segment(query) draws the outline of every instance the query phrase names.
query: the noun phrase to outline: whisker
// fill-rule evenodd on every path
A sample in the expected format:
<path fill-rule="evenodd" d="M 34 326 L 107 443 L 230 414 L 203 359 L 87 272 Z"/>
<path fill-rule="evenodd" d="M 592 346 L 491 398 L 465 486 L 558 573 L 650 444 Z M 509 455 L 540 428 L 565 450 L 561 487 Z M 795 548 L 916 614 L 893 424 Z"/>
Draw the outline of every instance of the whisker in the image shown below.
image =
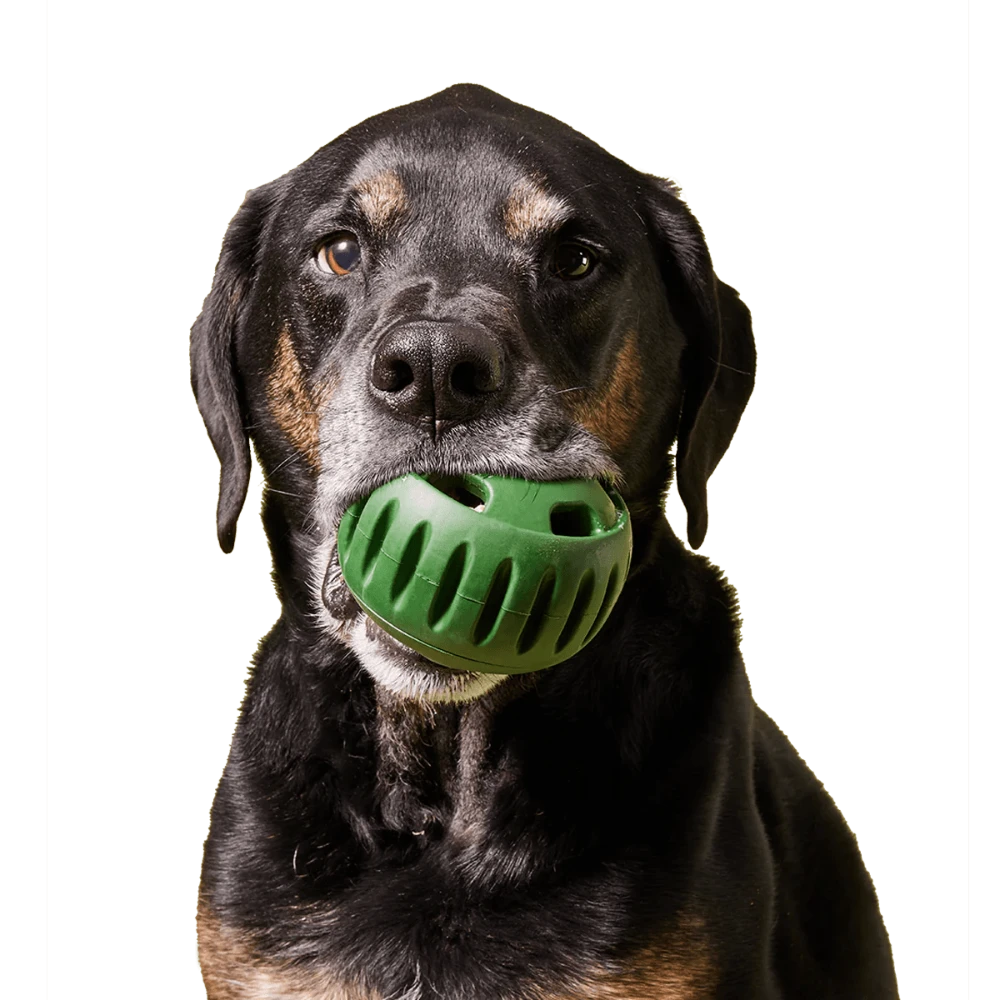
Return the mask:
<path fill-rule="evenodd" d="M 720 361 L 716 361 L 717 367 L 726 369 L 739 374 L 748 376 L 752 376 L 754 373 L 749 371 L 745 371 L 723 363 Z"/>
<path fill-rule="evenodd" d="M 301 499 L 302 499 L 302 495 L 285 491 L 279 490 L 265 483 L 264 488 L 266 491 Z"/>
<path fill-rule="evenodd" d="M 299 456 L 294 452 L 293 452 L 271 470 L 269 474 L 273 475 L 290 462 Z"/>

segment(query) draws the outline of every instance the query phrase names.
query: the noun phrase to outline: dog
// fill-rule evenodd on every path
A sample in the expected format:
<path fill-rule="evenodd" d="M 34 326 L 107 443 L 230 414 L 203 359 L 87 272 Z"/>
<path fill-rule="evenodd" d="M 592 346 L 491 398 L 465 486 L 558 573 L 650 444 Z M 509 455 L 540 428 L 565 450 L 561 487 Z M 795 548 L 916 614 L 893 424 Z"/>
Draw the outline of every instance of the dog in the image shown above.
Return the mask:
<path fill-rule="evenodd" d="M 266 482 L 262 511 L 282 614 L 257 651 L 205 843 L 197 920 L 200 963 L 209 1000 L 662 1000 L 898 997 L 889 941 L 854 837 L 824 788 L 752 698 L 740 653 L 737 597 L 718 569 L 696 553 L 707 531 L 707 481 L 729 445 L 754 386 L 755 352 L 749 312 L 733 289 L 716 278 L 702 231 L 672 182 L 636 171 L 566 125 L 478 86 L 461 85 L 361 122 L 281 178 L 249 192 L 225 236 L 212 287 L 191 335 L 192 388 L 222 468 L 216 523 L 221 548 L 230 552 L 248 487 L 251 439 Z M 606 624 L 583 650 L 557 666 L 520 676 L 453 670 L 435 665 L 392 638 L 363 613 L 343 581 L 334 544 L 340 517 L 353 502 L 408 472 L 496 474 L 538 480 L 597 479 L 618 488 L 632 515 L 633 557 L 625 587 Z M 664 519 L 663 500 L 674 478 L 687 515 L 687 548 Z"/>

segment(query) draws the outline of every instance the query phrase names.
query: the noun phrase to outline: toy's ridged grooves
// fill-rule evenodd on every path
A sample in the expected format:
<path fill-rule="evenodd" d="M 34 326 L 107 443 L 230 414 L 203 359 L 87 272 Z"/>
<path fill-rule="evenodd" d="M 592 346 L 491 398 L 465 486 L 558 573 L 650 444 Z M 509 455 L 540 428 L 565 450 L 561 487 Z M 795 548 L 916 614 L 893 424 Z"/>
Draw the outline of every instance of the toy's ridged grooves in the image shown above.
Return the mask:
<path fill-rule="evenodd" d="M 541 670 L 578 652 L 600 630 L 621 590 L 628 568 L 632 538 L 627 511 L 619 497 L 592 481 L 541 483 L 481 475 L 436 480 L 409 474 L 382 487 L 345 513 L 338 535 L 338 550 L 345 581 L 365 611 L 390 634 L 435 662 L 454 668 L 499 672 Z"/>

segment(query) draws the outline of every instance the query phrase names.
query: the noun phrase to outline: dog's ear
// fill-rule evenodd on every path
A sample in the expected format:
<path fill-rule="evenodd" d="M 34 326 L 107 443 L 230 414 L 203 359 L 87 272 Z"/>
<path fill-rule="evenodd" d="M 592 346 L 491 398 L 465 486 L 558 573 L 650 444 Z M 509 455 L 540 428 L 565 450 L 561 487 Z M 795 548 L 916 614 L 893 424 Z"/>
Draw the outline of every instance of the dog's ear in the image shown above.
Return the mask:
<path fill-rule="evenodd" d="M 753 388 L 756 357 L 749 312 L 736 291 L 716 278 L 701 228 L 670 182 L 649 176 L 646 194 L 646 215 L 652 225 L 659 265 L 672 312 L 686 340 L 681 362 L 683 398 L 677 437 L 677 487 L 688 514 L 688 541 L 694 549 L 702 544 L 708 527 L 707 481 L 729 446 Z"/>
<path fill-rule="evenodd" d="M 277 181 L 249 192 L 226 232 L 211 289 L 192 328 L 190 345 L 191 381 L 196 400 L 221 466 L 220 485 L 217 509 L 217 529 L 219 545 L 228 554 L 234 548 L 237 520 L 245 500 L 250 474 L 250 450 L 240 383 L 235 361 L 235 344 L 254 282 L 262 238 L 283 188 Z"/>

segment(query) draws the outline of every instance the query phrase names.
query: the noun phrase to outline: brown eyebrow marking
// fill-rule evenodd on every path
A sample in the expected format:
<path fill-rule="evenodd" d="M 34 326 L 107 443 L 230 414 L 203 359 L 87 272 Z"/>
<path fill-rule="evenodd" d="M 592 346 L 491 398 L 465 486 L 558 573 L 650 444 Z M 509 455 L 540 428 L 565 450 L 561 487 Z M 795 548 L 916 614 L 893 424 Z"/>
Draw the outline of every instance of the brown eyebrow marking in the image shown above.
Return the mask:
<path fill-rule="evenodd" d="M 374 227 L 384 227 L 408 211 L 409 204 L 404 186 L 398 174 L 392 170 L 386 170 L 362 180 L 355 186 L 355 194 L 359 208 Z"/>
<path fill-rule="evenodd" d="M 333 390 L 332 382 L 320 398 L 311 394 L 305 383 L 301 366 L 292 342 L 290 325 L 286 321 L 281 328 L 273 362 L 268 376 L 267 393 L 270 410 L 280 428 L 313 471 L 319 471 L 319 408 Z"/>
<path fill-rule="evenodd" d="M 534 177 L 517 182 L 504 205 L 503 217 L 506 234 L 513 239 L 524 239 L 544 230 L 553 228 L 567 219 L 571 212 L 569 205 L 560 197 L 545 190 L 540 180 Z"/>
<path fill-rule="evenodd" d="M 570 405 L 574 418 L 588 430 L 607 444 L 613 453 L 622 453 L 628 445 L 644 411 L 644 400 L 641 386 L 642 364 L 635 330 L 630 330 L 625 337 L 614 366 L 602 390 L 597 394 L 590 392 Z"/>

